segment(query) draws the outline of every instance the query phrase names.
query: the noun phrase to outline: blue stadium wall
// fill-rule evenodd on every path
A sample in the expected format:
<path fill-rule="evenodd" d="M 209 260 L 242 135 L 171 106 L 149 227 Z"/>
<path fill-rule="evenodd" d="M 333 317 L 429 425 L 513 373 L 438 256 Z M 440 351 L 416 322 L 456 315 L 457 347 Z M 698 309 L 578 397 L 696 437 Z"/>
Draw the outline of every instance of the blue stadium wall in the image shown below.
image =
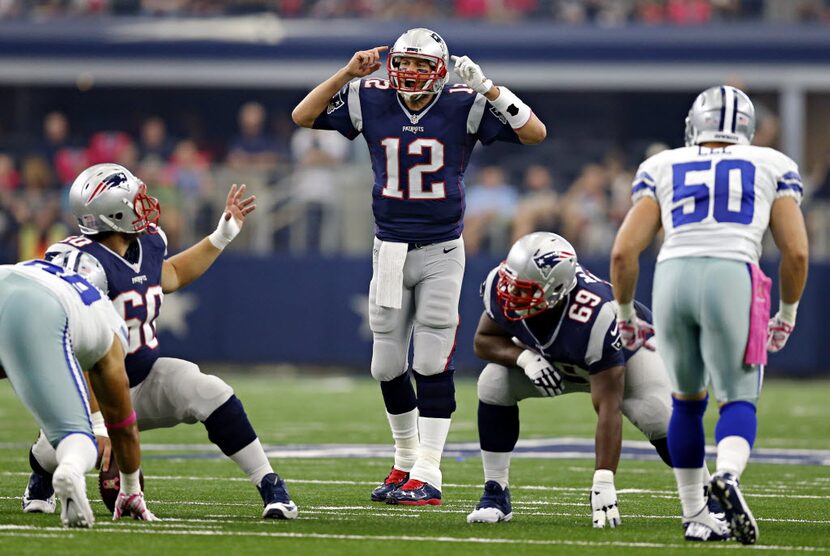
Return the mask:
<path fill-rule="evenodd" d="M 368 369 L 371 351 L 371 338 L 365 316 L 371 265 L 368 259 L 295 258 L 274 256 L 254 257 L 228 253 L 200 280 L 177 293 L 166 296 L 159 331 L 163 354 L 200 361 L 244 363 L 271 363 L 282 362 Z M 800 306 L 797 329 L 783 353 L 771 356 L 769 370 L 775 374 L 798 375 L 830 373 L 830 333 L 824 317 L 830 304 L 830 290 L 821 286 L 830 283 L 830 264 L 812 264 L 807 290 Z M 483 308 L 478 294 L 480 282 L 498 261 L 485 258 L 468 259 L 460 308 L 461 326 L 457 338 L 456 366 L 463 372 L 477 372 L 481 366 L 472 349 L 473 334 Z M 638 298 L 648 303 L 650 299 L 653 264 L 642 264 Z M 595 274 L 607 276 L 608 260 L 582 261 Z M 766 274 L 777 277 L 777 264 L 773 261 L 764 265 Z M 774 292 L 773 307 L 777 307 L 777 292 Z"/>

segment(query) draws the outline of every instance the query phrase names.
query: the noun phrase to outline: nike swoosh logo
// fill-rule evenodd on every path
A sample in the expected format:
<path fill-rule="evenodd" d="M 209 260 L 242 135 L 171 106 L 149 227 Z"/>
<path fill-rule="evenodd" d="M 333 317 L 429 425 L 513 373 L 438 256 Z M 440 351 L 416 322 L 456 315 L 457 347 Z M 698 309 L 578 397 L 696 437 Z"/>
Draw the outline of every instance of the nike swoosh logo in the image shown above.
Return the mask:
<path fill-rule="evenodd" d="M 456 249 L 458 247 L 456 246 L 454 247 L 448 248 L 444 248 L 443 251 L 444 254 L 446 254 Z"/>

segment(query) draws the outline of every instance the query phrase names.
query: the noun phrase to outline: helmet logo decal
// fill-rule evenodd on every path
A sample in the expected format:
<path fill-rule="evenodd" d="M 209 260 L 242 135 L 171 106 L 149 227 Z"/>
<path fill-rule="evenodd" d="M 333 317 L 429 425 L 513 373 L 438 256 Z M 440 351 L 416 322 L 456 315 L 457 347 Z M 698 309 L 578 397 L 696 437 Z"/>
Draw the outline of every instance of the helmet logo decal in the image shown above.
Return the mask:
<path fill-rule="evenodd" d="M 532 258 L 544 279 L 548 279 L 556 266 L 561 262 L 575 256 L 575 254 L 564 251 L 552 251 Z"/>
<path fill-rule="evenodd" d="M 128 178 L 123 172 L 119 172 L 110 175 L 103 179 L 95 188 L 85 202 L 85 205 L 89 205 L 90 203 L 104 192 L 115 188 L 119 188 L 129 192 Z"/>

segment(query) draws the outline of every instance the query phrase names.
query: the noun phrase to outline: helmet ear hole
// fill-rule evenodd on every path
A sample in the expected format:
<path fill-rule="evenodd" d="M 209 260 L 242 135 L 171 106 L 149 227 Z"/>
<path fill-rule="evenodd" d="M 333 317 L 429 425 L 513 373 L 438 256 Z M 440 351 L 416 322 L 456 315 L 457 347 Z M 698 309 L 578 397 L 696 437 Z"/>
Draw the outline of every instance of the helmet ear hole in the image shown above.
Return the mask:
<path fill-rule="evenodd" d="M 121 212 L 119 212 L 115 214 L 114 217 L 116 220 L 121 220 L 123 217 L 123 213 Z"/>

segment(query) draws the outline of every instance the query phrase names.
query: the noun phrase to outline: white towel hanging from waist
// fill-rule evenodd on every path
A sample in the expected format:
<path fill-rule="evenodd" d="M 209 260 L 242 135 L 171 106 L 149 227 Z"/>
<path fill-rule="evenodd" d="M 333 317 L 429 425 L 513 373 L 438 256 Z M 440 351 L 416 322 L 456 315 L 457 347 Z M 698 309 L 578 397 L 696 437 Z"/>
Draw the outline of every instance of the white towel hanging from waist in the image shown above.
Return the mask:
<path fill-rule="evenodd" d="M 403 269 L 408 251 L 408 243 L 381 241 L 378 257 L 377 272 L 376 304 L 386 308 L 400 309 L 402 305 L 403 283 Z"/>

